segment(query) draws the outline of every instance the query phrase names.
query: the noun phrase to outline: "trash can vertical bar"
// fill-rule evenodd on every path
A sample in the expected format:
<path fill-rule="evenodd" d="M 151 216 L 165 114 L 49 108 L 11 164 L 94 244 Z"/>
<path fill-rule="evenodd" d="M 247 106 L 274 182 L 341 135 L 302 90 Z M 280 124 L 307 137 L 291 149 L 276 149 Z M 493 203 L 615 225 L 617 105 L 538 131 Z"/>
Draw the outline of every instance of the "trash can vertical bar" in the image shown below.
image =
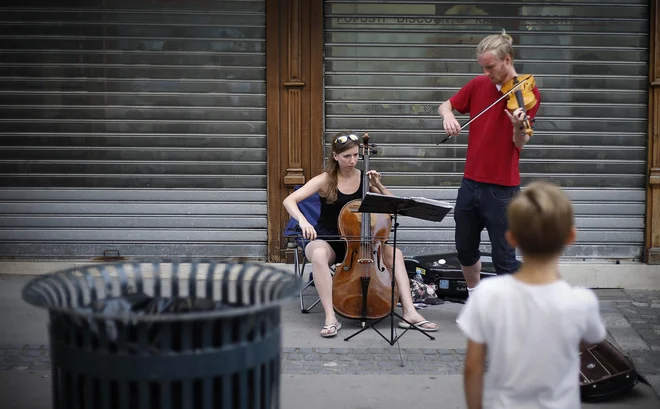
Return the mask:
<path fill-rule="evenodd" d="M 181 351 L 185 353 L 193 352 L 193 342 L 194 330 L 193 326 L 196 322 L 186 321 L 181 324 L 182 326 L 180 333 L 181 339 L 180 343 L 181 345 Z M 182 409 L 194 409 L 193 402 L 193 385 L 196 379 L 192 378 L 188 378 L 181 381 L 181 399 Z"/>
<path fill-rule="evenodd" d="M 69 408 L 74 409 L 80 409 L 79 400 L 80 394 L 78 382 L 79 374 L 74 371 L 68 371 L 69 385 L 71 389 L 70 399 L 69 404 Z M 68 338 L 67 343 L 73 346 L 77 346 L 77 332 L 75 326 L 69 321 L 71 321 L 70 317 L 65 316 L 64 319 L 68 321 L 67 338 Z"/>
<path fill-rule="evenodd" d="M 138 385 L 139 408 L 150 408 L 151 406 L 149 384 L 149 382 L 145 380 L 140 380 Z M 137 335 L 138 347 L 140 355 L 146 355 L 148 348 L 148 337 L 147 330 L 148 332 L 147 324 L 143 323 L 139 323 L 137 326 Z"/>
<path fill-rule="evenodd" d="M 161 407 L 164 409 L 171 409 L 172 389 L 172 382 L 168 380 L 162 380 L 159 386 L 161 394 Z M 166 325 L 162 327 L 161 334 L 162 338 L 161 343 L 161 347 L 163 351 L 171 351 L 171 326 Z"/>
<path fill-rule="evenodd" d="M 216 401 L 213 392 L 213 380 L 214 379 L 207 377 L 202 380 L 202 405 L 201 409 L 213 409 Z M 202 329 L 202 348 L 205 352 L 213 349 L 213 328 L 216 320 L 203 322 L 201 323 Z"/>
<path fill-rule="evenodd" d="M 99 379 L 101 391 L 101 404 L 103 409 L 111 409 L 111 380 L 102 374 L 99 374 Z M 107 339 L 107 333 L 104 329 L 104 324 L 101 320 L 94 318 L 93 321 L 98 329 L 99 336 L 98 337 L 98 351 L 108 351 L 109 343 Z"/>
<path fill-rule="evenodd" d="M 94 392 L 94 388 L 97 378 L 91 378 L 86 380 L 86 387 L 84 388 L 83 407 L 88 408 L 96 406 L 96 404 L 93 399 L 95 395 Z M 93 348 L 91 337 L 91 332 L 87 330 L 82 332 L 82 348 L 84 351 L 91 352 Z M 83 305 L 82 299 L 78 303 L 79 306 Z"/>
<path fill-rule="evenodd" d="M 101 404 L 103 409 L 111 409 L 111 396 L 110 392 L 111 386 L 111 380 L 103 375 L 104 374 L 99 374 L 99 378 L 101 393 Z M 93 323 L 94 322 L 99 330 L 98 351 L 107 351 L 108 347 L 107 337 L 106 339 L 105 333 L 102 329 L 104 326 L 100 320 L 94 319 Z"/>
<path fill-rule="evenodd" d="M 233 407 L 232 385 L 233 377 L 231 376 L 226 376 L 221 378 L 222 404 L 222 408 L 229 408 Z M 233 320 L 227 320 L 221 323 L 222 327 L 222 341 L 220 345 L 223 346 L 231 344 L 233 336 Z"/>
<path fill-rule="evenodd" d="M 126 327 L 124 323 L 120 321 L 115 321 L 116 336 L 117 354 L 128 354 L 129 350 L 127 336 L 128 336 Z M 119 408 L 130 408 L 131 404 L 129 398 L 129 381 L 125 379 L 121 379 L 117 381 L 118 383 L 118 390 Z"/>

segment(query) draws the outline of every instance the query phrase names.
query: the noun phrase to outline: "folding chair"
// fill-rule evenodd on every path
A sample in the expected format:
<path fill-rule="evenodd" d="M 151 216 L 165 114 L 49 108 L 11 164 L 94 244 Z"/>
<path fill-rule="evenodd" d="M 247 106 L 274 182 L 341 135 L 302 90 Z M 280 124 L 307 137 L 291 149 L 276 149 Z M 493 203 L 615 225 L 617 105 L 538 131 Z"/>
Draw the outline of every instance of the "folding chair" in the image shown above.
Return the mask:
<path fill-rule="evenodd" d="M 289 241 L 290 247 L 295 247 L 294 256 L 294 268 L 302 284 L 304 272 L 308 262 L 304 252 L 305 245 L 309 240 L 304 239 L 299 225 L 297 220 L 290 218 L 285 228 L 284 235 Z M 307 220 L 313 225 L 315 225 L 320 215 L 320 200 L 318 194 L 315 194 L 298 203 L 299 208 Z M 304 285 L 301 284 L 299 294 L 301 309 L 301 313 L 307 313 L 320 302 L 320 298 L 313 302 L 309 307 L 305 307 L 303 292 L 313 284 L 313 272 L 310 272 L 310 280 Z M 302 187 L 299 185 L 294 187 L 294 191 Z M 333 265 L 330 270 L 333 271 Z M 300 257 L 299 253 L 303 254 Z"/>

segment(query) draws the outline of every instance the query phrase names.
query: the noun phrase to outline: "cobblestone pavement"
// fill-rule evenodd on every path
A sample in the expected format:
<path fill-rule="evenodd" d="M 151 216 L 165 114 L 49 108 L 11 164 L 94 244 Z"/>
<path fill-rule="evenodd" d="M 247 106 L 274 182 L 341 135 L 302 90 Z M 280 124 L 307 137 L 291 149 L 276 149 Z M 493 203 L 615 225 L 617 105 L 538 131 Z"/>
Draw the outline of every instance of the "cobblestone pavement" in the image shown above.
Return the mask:
<path fill-rule="evenodd" d="M 605 302 L 606 296 L 601 296 L 601 303 L 603 315 L 606 319 L 606 323 L 609 332 L 622 350 L 631 358 L 639 372 L 643 375 L 660 375 L 660 291 L 637 291 L 617 290 L 626 295 L 629 299 L 613 299 Z M 608 312 L 614 309 L 623 316 L 624 320 L 607 320 Z"/>
<path fill-rule="evenodd" d="M 449 375 L 462 373 L 462 367 L 465 351 L 460 349 L 407 349 L 394 346 L 382 348 L 282 348 L 282 370 L 284 374 L 384 374 Z M 597 290 L 601 304 L 601 312 L 606 323 L 610 337 L 626 355 L 630 357 L 641 374 L 656 379 L 660 379 L 660 291 Z M 0 345 L 0 370 L 47 370 L 51 368 L 48 346 L 34 344 L 14 345 Z M 403 359 L 404 367 L 400 366 Z"/>
<path fill-rule="evenodd" d="M 283 362 L 282 367 L 283 373 L 298 374 L 314 374 L 318 373 L 327 374 L 381 374 L 450 375 L 461 374 L 465 350 L 447 349 L 401 349 L 400 353 L 397 347 L 389 348 L 359 348 L 288 348 L 283 350 Z"/>
<path fill-rule="evenodd" d="M 368 349 L 362 348 L 282 348 L 282 372 L 286 374 L 424 374 L 449 375 L 461 373 L 465 350 L 443 349 L 401 349 L 401 355 L 397 347 Z M 50 357 L 47 345 L 14 345 L 0 345 L 0 370 L 50 370 Z M 403 360 L 404 366 L 400 367 Z"/>

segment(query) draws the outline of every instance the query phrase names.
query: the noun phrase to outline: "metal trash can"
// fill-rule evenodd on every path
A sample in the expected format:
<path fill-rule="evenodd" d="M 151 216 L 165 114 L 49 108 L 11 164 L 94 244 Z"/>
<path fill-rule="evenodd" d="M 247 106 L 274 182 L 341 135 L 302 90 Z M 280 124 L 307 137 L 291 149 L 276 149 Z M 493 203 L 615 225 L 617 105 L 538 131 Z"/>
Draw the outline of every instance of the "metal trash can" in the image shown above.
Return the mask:
<path fill-rule="evenodd" d="M 211 260 L 167 263 L 126 262 L 73 268 L 37 277 L 25 285 L 22 298 L 30 304 L 48 309 L 53 391 L 53 408 L 58 409 L 194 409 L 214 408 L 235 409 L 279 408 L 281 339 L 280 321 L 282 300 L 297 293 L 298 283 L 293 273 L 268 266 L 248 263 L 218 263 Z"/>

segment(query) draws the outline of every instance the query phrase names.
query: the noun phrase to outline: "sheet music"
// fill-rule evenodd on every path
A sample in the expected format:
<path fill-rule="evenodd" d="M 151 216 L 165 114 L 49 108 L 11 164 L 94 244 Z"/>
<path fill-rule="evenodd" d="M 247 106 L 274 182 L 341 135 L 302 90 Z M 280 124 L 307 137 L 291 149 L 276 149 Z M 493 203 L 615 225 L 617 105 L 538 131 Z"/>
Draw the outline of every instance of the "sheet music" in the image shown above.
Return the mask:
<path fill-rule="evenodd" d="M 447 202 L 421 197 L 405 197 L 368 192 L 365 196 L 359 210 L 363 212 L 390 213 L 395 213 L 399 215 L 438 222 L 443 220 L 453 207 Z"/>
<path fill-rule="evenodd" d="M 380 193 L 368 192 L 369 195 L 377 197 L 394 197 L 407 200 L 411 200 L 417 202 L 445 208 L 454 208 L 451 204 L 445 201 L 441 201 L 433 199 L 422 197 L 416 197 L 418 196 L 411 197 L 395 196 L 391 196 L 385 195 Z"/>
<path fill-rule="evenodd" d="M 421 203 L 424 203 L 432 205 L 442 207 L 451 208 L 453 207 L 450 203 L 433 199 L 422 197 L 410 197 L 410 201 L 411 200 Z"/>

